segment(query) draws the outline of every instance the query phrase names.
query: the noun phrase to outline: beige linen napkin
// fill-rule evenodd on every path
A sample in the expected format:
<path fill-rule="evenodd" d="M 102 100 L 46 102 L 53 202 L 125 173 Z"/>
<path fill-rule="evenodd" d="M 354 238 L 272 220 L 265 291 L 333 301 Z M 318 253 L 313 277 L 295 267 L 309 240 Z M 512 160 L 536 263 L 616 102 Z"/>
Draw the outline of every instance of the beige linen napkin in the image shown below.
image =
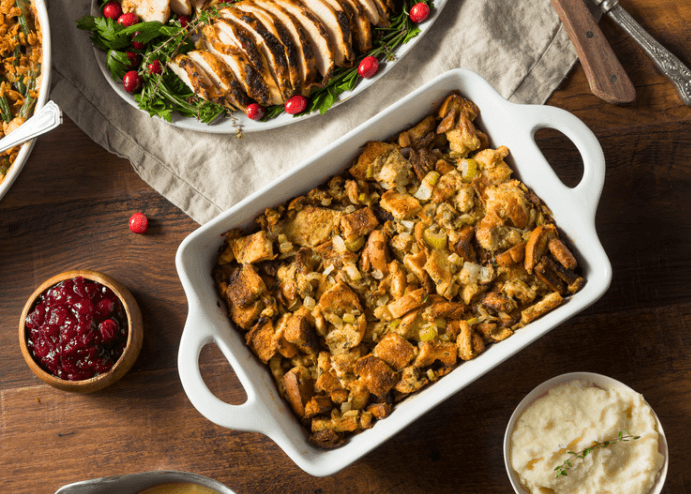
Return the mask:
<path fill-rule="evenodd" d="M 349 101 L 321 115 L 278 129 L 247 134 L 241 140 L 232 135 L 217 135 L 178 129 L 133 108 L 112 91 L 96 64 L 88 34 L 76 28 L 75 20 L 90 13 L 90 1 L 53 1 L 49 4 L 54 64 L 52 98 L 75 123 L 95 141 L 111 152 L 130 160 L 136 171 L 147 183 L 199 223 L 206 222 L 312 155 L 317 151 L 425 83 L 448 70 L 460 67 L 472 70 L 483 76 L 505 97 L 516 102 L 543 103 L 564 78 L 576 60 L 576 54 L 549 0 L 448 0 L 438 19 L 422 40 L 379 81 Z"/>

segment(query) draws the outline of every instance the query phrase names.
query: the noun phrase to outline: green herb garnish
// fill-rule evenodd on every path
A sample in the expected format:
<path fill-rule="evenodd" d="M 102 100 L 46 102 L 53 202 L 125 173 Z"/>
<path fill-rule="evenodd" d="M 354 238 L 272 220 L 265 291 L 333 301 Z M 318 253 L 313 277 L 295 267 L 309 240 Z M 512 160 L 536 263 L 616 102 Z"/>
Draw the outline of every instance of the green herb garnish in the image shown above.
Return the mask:
<path fill-rule="evenodd" d="M 557 478 L 568 475 L 567 471 L 573 468 L 571 461 L 576 458 L 583 459 L 595 450 L 608 447 L 618 442 L 627 442 L 631 440 L 638 440 L 642 436 L 637 436 L 631 435 L 629 431 L 626 431 L 626 435 L 620 431 L 617 437 L 609 439 L 603 442 L 593 441 L 593 445 L 579 452 L 568 451 L 567 453 L 571 455 L 564 463 L 558 466 L 553 470 L 557 472 L 556 477 Z"/>

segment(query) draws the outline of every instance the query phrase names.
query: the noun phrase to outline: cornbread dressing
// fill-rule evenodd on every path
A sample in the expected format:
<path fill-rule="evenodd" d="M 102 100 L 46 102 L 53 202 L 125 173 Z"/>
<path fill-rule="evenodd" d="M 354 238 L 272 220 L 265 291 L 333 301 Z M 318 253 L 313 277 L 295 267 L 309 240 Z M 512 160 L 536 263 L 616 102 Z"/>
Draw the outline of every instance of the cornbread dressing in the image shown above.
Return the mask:
<path fill-rule="evenodd" d="M 519 476 L 524 487 L 534 494 L 587 494 L 600 493 L 623 494 L 647 494 L 653 486 L 665 459 L 659 451 L 659 437 L 656 420 L 651 409 L 640 394 L 620 388 L 602 389 L 587 381 L 575 380 L 557 386 L 531 404 L 518 419 L 511 438 L 511 466 Z M 603 442 L 618 437 L 619 433 L 627 431 L 641 439 L 615 443 L 605 448 L 596 448 L 583 459 L 572 458 L 568 451 L 579 452 L 593 445 L 593 441 Z M 555 468 L 562 464 L 568 459 L 573 466 L 566 476 L 557 477 Z"/>

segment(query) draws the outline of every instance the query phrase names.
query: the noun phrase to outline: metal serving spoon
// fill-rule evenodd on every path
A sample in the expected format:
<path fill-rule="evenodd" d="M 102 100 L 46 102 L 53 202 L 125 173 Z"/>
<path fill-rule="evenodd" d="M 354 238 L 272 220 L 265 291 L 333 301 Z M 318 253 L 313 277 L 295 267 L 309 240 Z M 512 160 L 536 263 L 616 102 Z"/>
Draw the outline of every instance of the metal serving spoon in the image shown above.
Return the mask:
<path fill-rule="evenodd" d="M 39 110 L 23 124 L 11 133 L 0 140 L 0 153 L 8 149 L 12 148 L 52 130 L 62 123 L 62 112 L 56 103 L 49 101 Z"/>

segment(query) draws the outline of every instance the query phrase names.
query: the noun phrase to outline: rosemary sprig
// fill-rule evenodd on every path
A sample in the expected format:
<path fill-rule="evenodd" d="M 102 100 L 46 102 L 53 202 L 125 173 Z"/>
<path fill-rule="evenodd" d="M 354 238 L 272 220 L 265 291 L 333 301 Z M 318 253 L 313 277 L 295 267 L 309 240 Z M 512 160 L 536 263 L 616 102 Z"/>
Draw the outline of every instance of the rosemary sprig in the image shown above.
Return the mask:
<path fill-rule="evenodd" d="M 634 436 L 627 430 L 625 435 L 620 431 L 617 437 L 608 439 L 603 442 L 593 441 L 593 445 L 579 452 L 568 451 L 567 453 L 571 455 L 564 463 L 558 466 L 553 470 L 557 472 L 556 477 L 557 478 L 568 475 L 567 471 L 573 468 L 571 461 L 576 458 L 583 459 L 590 454 L 596 449 L 600 449 L 608 447 L 618 442 L 627 442 L 631 440 L 638 440 L 642 436 Z"/>

